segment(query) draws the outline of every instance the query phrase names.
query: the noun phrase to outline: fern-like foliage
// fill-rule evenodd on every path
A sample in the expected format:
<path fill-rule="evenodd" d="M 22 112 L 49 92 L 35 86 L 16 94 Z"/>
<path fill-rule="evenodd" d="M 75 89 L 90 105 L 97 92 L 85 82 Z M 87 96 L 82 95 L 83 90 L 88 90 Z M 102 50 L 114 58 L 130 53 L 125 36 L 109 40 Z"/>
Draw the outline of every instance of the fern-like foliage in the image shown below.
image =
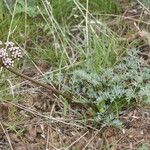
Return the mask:
<path fill-rule="evenodd" d="M 111 68 L 105 69 L 101 69 L 101 71 L 99 74 L 95 74 L 88 70 L 89 69 L 75 70 L 72 74 L 72 76 L 70 80 L 69 86 L 68 86 L 70 91 L 79 95 L 80 97 L 79 101 L 89 103 L 93 103 L 99 108 L 100 112 L 106 111 L 112 104 L 121 100 L 125 102 L 124 104 L 130 103 L 132 100 L 137 101 L 142 100 L 142 101 L 150 103 L 150 67 L 143 59 L 139 57 L 138 50 L 134 49 L 127 51 L 127 54 L 120 63 L 115 66 Z"/>

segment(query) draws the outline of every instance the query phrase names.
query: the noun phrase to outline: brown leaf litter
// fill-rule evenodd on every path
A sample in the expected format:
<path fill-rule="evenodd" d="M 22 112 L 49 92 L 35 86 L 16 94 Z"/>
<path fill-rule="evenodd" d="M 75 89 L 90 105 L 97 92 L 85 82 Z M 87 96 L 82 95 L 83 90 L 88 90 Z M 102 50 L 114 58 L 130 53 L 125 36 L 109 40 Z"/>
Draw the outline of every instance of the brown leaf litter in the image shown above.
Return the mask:
<path fill-rule="evenodd" d="M 54 114 L 56 120 L 47 119 L 42 117 L 35 113 L 31 113 L 30 109 L 36 110 L 40 109 L 34 104 L 36 100 L 35 98 L 31 106 L 30 102 L 31 107 L 26 103 L 19 105 L 15 104 L 14 106 L 16 107 L 18 117 L 20 114 L 24 118 L 22 122 L 16 126 L 15 130 L 13 130 L 7 125 L 11 119 L 8 112 L 11 107 L 10 103 L 4 102 L 6 103 L 0 103 L 0 118 L 6 133 L 4 133 L 4 130 L 0 129 L 0 150 L 11 150 L 8 140 L 7 136 L 10 137 L 10 141 L 14 150 L 45 150 L 43 149 L 50 150 L 72 150 L 74 149 L 79 150 L 83 149 L 88 150 L 97 150 L 101 149 L 120 150 L 126 149 L 136 150 L 141 146 L 146 143 L 150 145 L 150 112 L 149 108 L 136 108 L 129 110 L 124 111 L 120 114 L 120 118 L 123 124 L 123 126 L 119 129 L 115 128 L 111 126 L 101 129 L 89 128 L 79 123 L 74 122 L 77 118 L 76 114 L 66 117 L 70 117 L 70 119 L 66 118 L 63 113 L 55 113 L 55 108 L 51 107 L 44 107 L 41 102 L 41 108 L 45 108 L 40 110 L 42 115 L 42 111 L 46 113 L 44 114 L 48 116 L 51 114 Z M 53 112 L 49 113 L 48 112 L 53 109 Z M 22 128 L 23 130 L 21 133 L 19 132 Z M 28 107 L 21 107 L 21 105 Z M 61 107 L 59 111 L 61 111 Z M 59 121 L 63 119 L 63 121 Z M 38 96 L 35 97 L 38 98 Z"/>

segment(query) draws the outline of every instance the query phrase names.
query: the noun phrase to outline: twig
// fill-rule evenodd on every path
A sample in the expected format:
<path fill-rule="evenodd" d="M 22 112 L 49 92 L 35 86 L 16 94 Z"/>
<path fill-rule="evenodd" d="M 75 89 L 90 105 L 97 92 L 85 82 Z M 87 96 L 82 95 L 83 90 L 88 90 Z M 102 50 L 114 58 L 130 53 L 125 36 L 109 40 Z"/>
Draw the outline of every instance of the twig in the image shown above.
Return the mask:
<path fill-rule="evenodd" d="M 90 139 L 89 140 L 85 146 L 84 146 L 83 150 L 85 150 L 87 147 L 94 139 L 97 135 L 99 133 L 101 133 L 99 132 L 103 129 L 101 128 L 100 130 L 96 132 L 94 136 Z"/>
<path fill-rule="evenodd" d="M 50 120 L 51 123 L 62 123 L 62 124 L 74 126 L 81 129 L 85 129 L 85 127 L 81 125 L 79 125 L 73 122 L 70 122 L 72 121 L 65 118 L 59 118 L 61 117 L 56 118 L 52 116 L 43 114 L 33 109 L 20 104 L 15 104 L 11 102 L 5 101 L 5 102 L 21 109 L 25 111 L 34 115 L 34 116 L 38 116 L 44 118 L 48 120 Z"/>
<path fill-rule="evenodd" d="M 4 128 L 3 124 L 0 122 L 0 125 L 7 139 L 10 146 L 10 149 L 13 150 L 14 150 L 12 146 L 10 138 L 7 132 Z"/>
<path fill-rule="evenodd" d="M 88 131 L 85 133 L 72 143 L 66 148 L 64 149 L 66 150 L 70 149 L 73 145 L 80 141 L 87 133 L 88 133 L 90 132 Z"/>
<path fill-rule="evenodd" d="M 10 68 L 6 68 L 7 67 L 3 66 L 4 67 L 11 72 L 18 76 L 19 76 L 33 83 L 34 84 L 39 85 L 37 86 L 41 86 L 53 92 L 54 94 L 63 96 L 65 98 L 68 100 L 71 100 L 72 98 L 72 96 L 66 94 L 61 92 L 61 91 L 58 90 L 49 85 L 42 83 L 31 78 L 23 74 L 18 72 L 14 69 Z"/>
<path fill-rule="evenodd" d="M 136 1 L 150 14 L 150 10 L 146 7 L 145 7 L 143 3 L 138 0 Z"/>

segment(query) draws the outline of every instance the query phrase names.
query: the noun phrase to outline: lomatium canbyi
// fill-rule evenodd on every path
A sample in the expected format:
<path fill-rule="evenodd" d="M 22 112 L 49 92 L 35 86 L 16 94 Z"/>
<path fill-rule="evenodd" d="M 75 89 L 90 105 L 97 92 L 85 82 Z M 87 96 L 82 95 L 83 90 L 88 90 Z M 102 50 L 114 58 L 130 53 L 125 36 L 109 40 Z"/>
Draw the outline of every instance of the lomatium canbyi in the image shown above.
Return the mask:
<path fill-rule="evenodd" d="M 62 91 L 58 90 L 55 88 L 51 86 L 40 82 L 35 80 L 36 79 L 33 79 L 19 72 L 17 72 L 15 68 L 13 68 L 15 61 L 23 57 L 22 54 L 21 49 L 19 47 L 15 46 L 16 45 L 12 42 L 8 42 L 2 43 L 4 42 L 0 41 L 0 67 L 2 66 L 14 74 L 23 78 L 39 86 L 41 86 L 48 90 L 52 91 L 56 95 L 60 95 L 64 97 L 66 99 L 70 101 L 70 103 L 75 103 L 71 100 L 73 100 L 74 95 L 67 94 Z M 96 106 L 95 108 L 95 105 L 91 105 L 90 103 L 90 107 L 94 108 L 97 112 L 98 111 Z M 81 103 L 74 102 L 78 105 L 81 105 Z"/>
<path fill-rule="evenodd" d="M 13 67 L 15 61 L 20 59 L 21 57 L 22 59 L 22 54 L 21 50 L 18 46 L 14 46 L 16 45 L 12 42 L 8 42 L 10 41 L 3 43 L 1 40 L 0 42 L 0 61 L 1 65 L 5 66 L 6 68 Z"/>

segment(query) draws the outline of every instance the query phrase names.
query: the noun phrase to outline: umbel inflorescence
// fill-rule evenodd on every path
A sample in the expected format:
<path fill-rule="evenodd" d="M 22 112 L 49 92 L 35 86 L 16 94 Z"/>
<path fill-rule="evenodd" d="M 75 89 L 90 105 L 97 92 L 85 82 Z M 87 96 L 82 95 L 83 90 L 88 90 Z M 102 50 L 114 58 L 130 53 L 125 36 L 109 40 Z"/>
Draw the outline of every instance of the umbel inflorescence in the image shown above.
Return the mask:
<path fill-rule="evenodd" d="M 18 59 L 22 58 L 22 53 L 20 48 L 16 46 L 15 45 L 13 42 L 8 42 L 10 41 L 3 43 L 1 40 L 0 42 L 0 64 L 1 64 L 6 67 L 9 68 L 9 67 L 13 67 L 15 60 L 20 60 Z"/>

